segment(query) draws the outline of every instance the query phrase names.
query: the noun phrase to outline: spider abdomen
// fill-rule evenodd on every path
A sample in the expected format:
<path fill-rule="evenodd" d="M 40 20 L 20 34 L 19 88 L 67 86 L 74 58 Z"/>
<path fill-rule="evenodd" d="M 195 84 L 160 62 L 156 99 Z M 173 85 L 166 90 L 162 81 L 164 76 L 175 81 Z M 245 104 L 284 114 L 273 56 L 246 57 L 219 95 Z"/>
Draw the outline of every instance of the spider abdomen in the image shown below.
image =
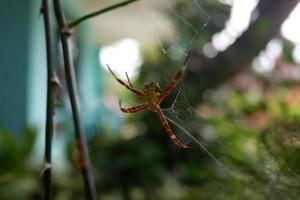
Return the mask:
<path fill-rule="evenodd" d="M 145 95 L 145 101 L 151 105 L 153 105 L 155 107 L 157 106 L 160 98 L 162 94 L 159 84 L 156 82 L 152 82 L 144 86 L 144 88 L 143 91 Z"/>

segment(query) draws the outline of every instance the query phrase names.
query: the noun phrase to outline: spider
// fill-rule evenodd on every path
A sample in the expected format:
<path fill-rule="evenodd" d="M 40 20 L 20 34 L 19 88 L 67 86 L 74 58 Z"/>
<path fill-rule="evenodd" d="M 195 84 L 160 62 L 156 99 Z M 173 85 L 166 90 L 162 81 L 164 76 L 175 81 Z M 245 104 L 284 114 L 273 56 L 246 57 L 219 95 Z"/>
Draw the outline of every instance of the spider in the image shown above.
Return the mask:
<path fill-rule="evenodd" d="M 185 70 L 190 56 L 190 52 L 188 52 L 187 56 L 184 62 L 169 84 L 167 85 L 166 89 L 162 92 L 158 83 L 159 82 L 150 82 L 149 84 L 145 85 L 142 91 L 135 89 L 130 80 L 126 71 L 126 75 L 128 84 L 116 76 L 109 66 L 108 64 L 107 67 L 112 75 L 117 81 L 120 84 L 124 86 L 138 97 L 142 99 L 144 103 L 133 107 L 127 108 L 123 108 L 121 105 L 121 101 L 119 101 L 119 106 L 121 111 L 125 113 L 133 113 L 141 111 L 147 109 L 149 109 L 158 115 L 159 118 L 166 131 L 174 143 L 176 145 L 180 148 L 187 148 L 187 146 L 179 141 L 173 132 L 162 111 L 160 105 L 165 98 L 170 94 L 177 84 L 181 79 Z"/>

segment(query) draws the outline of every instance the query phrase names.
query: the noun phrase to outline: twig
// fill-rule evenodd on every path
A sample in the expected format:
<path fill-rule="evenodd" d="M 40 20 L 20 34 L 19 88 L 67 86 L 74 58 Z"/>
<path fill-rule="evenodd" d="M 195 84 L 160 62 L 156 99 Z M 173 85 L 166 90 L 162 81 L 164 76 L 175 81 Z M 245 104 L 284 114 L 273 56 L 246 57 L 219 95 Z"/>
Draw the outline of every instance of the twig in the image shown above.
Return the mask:
<path fill-rule="evenodd" d="M 69 23 L 66 28 L 69 29 L 71 29 L 76 26 L 80 23 L 90 18 L 95 17 L 99 15 L 110 11 L 116 9 L 120 7 L 122 7 L 134 2 L 138 1 L 140 0 L 128 0 L 123 2 L 107 7 L 108 8 L 101 9 L 92 13 L 85 15 L 77 19 L 72 22 Z"/>
<path fill-rule="evenodd" d="M 46 48 L 47 58 L 47 104 L 46 123 L 45 144 L 44 163 L 42 171 L 44 176 L 44 196 L 45 194 L 44 200 L 48 200 L 52 199 L 52 187 L 51 170 L 52 158 L 51 154 L 52 148 L 52 140 L 54 129 L 54 116 L 55 98 L 56 87 L 58 84 L 58 80 L 55 72 L 53 58 L 53 39 L 52 22 L 51 17 L 49 12 L 50 2 L 49 0 L 42 0 L 41 14 L 43 14 L 45 27 Z"/>
<path fill-rule="evenodd" d="M 66 78 L 70 99 L 73 116 L 73 119 L 75 127 L 75 132 L 77 147 L 78 151 L 80 168 L 84 179 L 84 183 L 87 197 L 87 199 L 92 200 L 96 200 L 96 193 L 94 181 L 93 179 L 91 165 L 88 150 L 87 144 L 83 130 L 80 117 L 78 92 L 75 74 L 75 72 L 72 53 L 71 54 L 69 39 L 70 34 L 61 30 L 66 26 L 66 21 L 63 9 L 62 8 L 60 0 L 54 0 L 54 7 L 55 13 L 59 27 L 63 54 L 65 71 Z"/>

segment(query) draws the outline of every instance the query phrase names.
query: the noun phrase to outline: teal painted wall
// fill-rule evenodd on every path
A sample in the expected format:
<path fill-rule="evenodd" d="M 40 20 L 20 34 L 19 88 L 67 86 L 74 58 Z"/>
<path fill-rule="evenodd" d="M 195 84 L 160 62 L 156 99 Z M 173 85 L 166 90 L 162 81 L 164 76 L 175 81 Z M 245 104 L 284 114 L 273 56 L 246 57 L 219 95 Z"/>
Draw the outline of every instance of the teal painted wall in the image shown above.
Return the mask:
<path fill-rule="evenodd" d="M 30 52 L 28 56 L 29 61 L 28 64 L 27 78 L 26 115 L 26 126 L 37 129 L 37 133 L 43 135 L 45 130 L 46 110 L 46 97 L 47 87 L 46 83 L 47 76 L 46 53 L 45 35 L 44 28 L 44 22 L 43 17 L 40 13 L 41 0 L 29 0 L 30 8 L 29 15 L 30 21 L 29 28 L 28 48 L 28 52 Z"/>
<path fill-rule="evenodd" d="M 0 127 L 7 129 L 14 133 L 20 133 L 25 125 L 26 119 L 26 107 L 27 79 L 29 58 L 29 54 L 28 47 L 29 49 L 30 17 L 29 13 L 30 11 L 30 7 L 29 0 L 1 0 L 0 5 L 0 23 L 1 27 L 0 36 L 0 45 L 1 43 L 0 52 Z"/>
<path fill-rule="evenodd" d="M 31 127 L 36 129 L 41 139 L 44 135 L 45 123 L 46 101 L 46 59 L 45 38 L 43 18 L 40 14 L 41 0 L 0 0 L 0 25 L 1 25 L 0 38 L 0 128 L 9 129 L 12 133 L 19 134 L 23 133 L 25 127 Z M 80 103 L 84 125 L 87 133 L 94 133 L 104 123 L 110 122 L 115 118 L 118 122 L 121 117 L 108 113 L 104 107 L 102 100 L 103 90 L 103 71 L 99 64 L 99 46 L 94 45 L 91 39 L 89 22 L 85 22 L 77 28 L 75 36 L 79 52 L 77 59 L 77 76 L 79 84 L 81 102 Z M 58 108 L 57 115 L 57 122 L 60 123 L 68 122 L 68 127 L 73 127 L 72 119 L 69 107 L 65 105 L 65 108 Z M 73 16 L 80 16 L 80 9 L 73 6 L 72 1 L 65 1 L 65 9 Z M 70 101 L 67 98 L 66 102 Z"/>

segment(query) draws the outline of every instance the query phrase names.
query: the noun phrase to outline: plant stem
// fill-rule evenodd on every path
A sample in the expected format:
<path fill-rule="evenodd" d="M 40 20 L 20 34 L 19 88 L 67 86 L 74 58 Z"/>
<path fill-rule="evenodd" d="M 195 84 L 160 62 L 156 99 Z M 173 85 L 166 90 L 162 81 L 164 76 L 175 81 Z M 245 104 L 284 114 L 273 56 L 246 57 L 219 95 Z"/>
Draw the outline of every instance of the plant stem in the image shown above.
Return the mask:
<path fill-rule="evenodd" d="M 44 196 L 45 194 L 44 200 L 48 200 L 52 199 L 52 187 L 51 170 L 52 158 L 51 154 L 52 148 L 52 140 L 54 129 L 54 116 L 55 98 L 56 87 L 58 84 L 58 80 L 55 72 L 53 60 L 53 39 L 52 22 L 51 17 L 49 11 L 50 4 L 49 0 L 42 0 L 42 6 L 41 11 L 44 17 L 46 45 L 47 61 L 47 100 L 46 123 L 45 143 L 44 162 L 44 170 L 43 168 L 44 176 Z"/>
<path fill-rule="evenodd" d="M 70 47 L 70 42 L 69 38 L 70 34 L 67 32 L 63 31 L 63 29 L 66 25 L 66 21 L 63 9 L 62 8 L 60 0 L 54 0 L 54 7 L 55 13 L 59 27 L 63 54 L 66 80 L 70 97 L 71 106 L 73 115 L 73 119 L 75 127 L 75 133 L 78 152 L 79 160 L 80 167 L 84 181 L 85 188 L 87 199 L 96 200 L 96 193 L 94 181 L 93 179 L 91 165 L 88 150 L 87 144 L 83 130 L 80 117 L 79 104 L 79 98 L 76 80 L 73 58 Z"/>
<path fill-rule="evenodd" d="M 134 2 L 138 1 L 140 0 L 128 0 L 123 2 L 107 7 L 108 8 L 101 9 L 92 13 L 85 15 L 79 18 L 68 24 L 66 28 L 71 29 L 79 24 L 84 21 L 93 17 L 95 17 L 99 15 L 110 11 L 116 9 L 120 7 L 122 7 Z"/>

